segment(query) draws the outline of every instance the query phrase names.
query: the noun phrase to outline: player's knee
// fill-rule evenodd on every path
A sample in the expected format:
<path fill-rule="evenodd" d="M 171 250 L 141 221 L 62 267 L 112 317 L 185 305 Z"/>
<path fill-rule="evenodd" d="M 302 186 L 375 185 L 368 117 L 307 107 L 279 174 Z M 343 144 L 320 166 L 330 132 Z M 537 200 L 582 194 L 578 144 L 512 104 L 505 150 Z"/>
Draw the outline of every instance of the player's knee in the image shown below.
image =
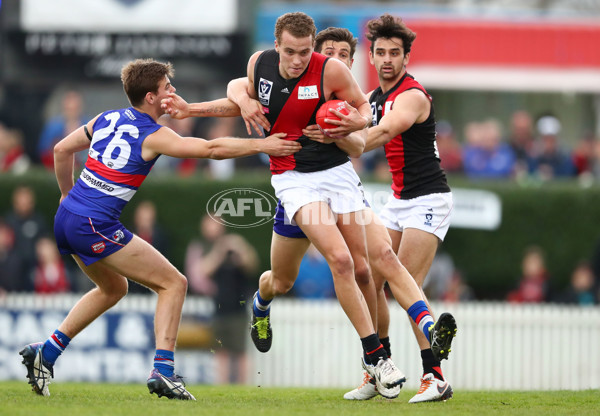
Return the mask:
<path fill-rule="evenodd" d="M 101 289 L 104 295 L 107 299 L 108 303 L 114 305 L 119 302 L 122 298 L 126 296 L 128 292 L 128 283 L 126 279 L 123 279 L 112 285 L 108 288 Z"/>
<path fill-rule="evenodd" d="M 268 281 L 268 286 L 272 289 L 274 296 L 282 295 L 288 293 L 292 288 L 296 279 L 297 272 L 293 275 L 289 275 L 289 273 L 285 273 L 269 271 L 261 276 L 261 281 L 263 278 Z"/>
<path fill-rule="evenodd" d="M 376 264 L 379 270 L 385 275 L 385 271 L 391 271 L 397 269 L 395 266 L 400 262 L 397 256 L 392 249 L 392 248 L 386 245 L 385 247 L 380 247 L 375 254 L 370 256 L 371 261 Z"/>
<path fill-rule="evenodd" d="M 372 279 L 371 275 L 371 271 L 368 263 L 366 260 L 360 262 L 355 265 L 355 277 L 356 281 L 359 286 L 364 286 L 369 285 Z"/>
<path fill-rule="evenodd" d="M 178 272 L 176 276 L 174 276 L 172 285 L 174 289 L 183 294 L 187 293 L 188 285 L 188 281 L 186 277 L 182 274 Z"/>
<path fill-rule="evenodd" d="M 276 296 L 282 295 L 287 293 L 292 289 L 293 285 L 293 281 L 290 281 L 286 279 L 282 280 L 277 279 L 273 281 L 273 288 Z"/>
<path fill-rule="evenodd" d="M 343 275 L 354 271 L 354 263 L 352 258 L 349 252 L 340 250 L 340 251 L 332 253 L 327 257 L 328 262 L 332 272 L 335 275 Z"/>

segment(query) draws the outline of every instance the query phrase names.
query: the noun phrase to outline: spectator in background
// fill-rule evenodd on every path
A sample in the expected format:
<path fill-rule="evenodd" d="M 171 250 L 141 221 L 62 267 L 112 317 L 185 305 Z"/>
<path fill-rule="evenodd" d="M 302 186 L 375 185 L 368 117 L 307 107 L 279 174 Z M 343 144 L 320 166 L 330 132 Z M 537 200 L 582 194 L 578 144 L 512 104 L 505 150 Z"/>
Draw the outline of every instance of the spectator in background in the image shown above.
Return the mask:
<path fill-rule="evenodd" d="M 517 303 L 538 303 L 547 301 L 549 291 L 548 287 L 549 277 L 546 266 L 544 252 L 539 246 L 531 246 L 526 249 L 522 261 L 522 274 L 517 289 L 508 293 L 507 301 Z"/>
<path fill-rule="evenodd" d="M 0 123 L 0 173 L 11 173 L 19 175 L 24 173 L 30 168 L 30 159 L 26 154 L 23 145 L 23 137 L 22 132 L 16 129 L 6 129 L 5 126 Z"/>
<path fill-rule="evenodd" d="M 61 103 L 61 113 L 49 119 L 44 126 L 38 144 L 38 156 L 42 164 L 51 171 L 54 167 L 54 158 L 53 149 L 55 144 L 89 120 L 84 114 L 83 109 L 83 99 L 80 93 L 74 90 L 69 90 L 64 93 Z M 83 164 L 87 155 L 87 151 L 81 151 L 77 157 L 79 163 Z"/>
<path fill-rule="evenodd" d="M 457 140 L 452 125 L 446 121 L 442 120 L 436 123 L 436 140 L 441 166 L 447 173 L 459 173 L 463 171 L 462 150 L 461 144 Z"/>
<path fill-rule="evenodd" d="M 591 265 L 588 261 L 581 261 L 573 271 L 570 280 L 569 286 L 557 297 L 556 301 L 563 303 L 574 304 L 582 306 L 592 306 L 598 303 L 598 299 L 597 286 Z"/>
<path fill-rule="evenodd" d="M 246 379 L 245 334 L 247 330 L 247 310 L 245 302 L 250 295 L 248 280 L 257 279 L 258 257 L 255 248 L 240 235 L 226 232 L 224 225 L 212 219 L 209 215 L 205 215 L 200 222 L 201 239 L 192 241 L 189 245 L 186 254 L 186 273 L 188 277 L 190 290 L 194 293 L 211 296 L 214 300 L 215 310 L 213 329 L 215 336 L 215 351 L 218 369 L 216 373 L 220 378 L 218 383 L 244 383 Z"/>
<path fill-rule="evenodd" d="M 473 290 L 464 280 L 460 271 L 454 270 L 447 287 L 445 292 L 441 296 L 440 300 L 446 302 L 454 302 L 452 303 L 471 301 L 475 299 L 475 296 Z"/>
<path fill-rule="evenodd" d="M 598 143 L 592 132 L 586 132 L 582 138 L 577 142 L 572 154 L 572 160 L 575 171 L 575 173 L 579 179 L 584 180 L 588 179 L 593 180 L 594 172 L 599 168 L 597 151 Z"/>
<path fill-rule="evenodd" d="M 238 122 L 235 118 L 229 117 L 218 117 L 220 118 L 215 118 L 207 133 L 207 139 L 213 139 L 217 137 L 236 136 L 236 126 Z M 230 159 L 224 159 L 222 160 L 207 160 L 208 164 L 208 172 L 213 179 L 220 180 L 226 180 L 232 178 L 235 172 L 235 161 Z"/>
<path fill-rule="evenodd" d="M 133 225 L 131 231 L 158 250 L 162 254 L 167 258 L 167 252 L 168 246 L 165 234 L 157 222 L 156 206 L 152 201 L 144 200 L 137 205 L 134 212 L 133 221 Z M 133 281 L 130 281 L 129 290 L 130 293 L 142 293 L 146 294 L 151 293 L 149 289 Z"/>
<path fill-rule="evenodd" d="M 311 243 L 301 262 L 297 278 L 292 289 L 293 294 L 299 298 L 310 299 L 318 299 L 335 298 L 335 290 L 331 271 L 327 262 L 321 253 Z"/>
<path fill-rule="evenodd" d="M 70 291 L 70 283 L 64 263 L 56 245 L 55 241 L 47 237 L 42 237 L 37 241 L 35 246 L 37 258 L 37 264 L 34 275 L 34 289 L 36 294 L 47 294 L 62 293 Z"/>
<path fill-rule="evenodd" d="M 545 116 L 540 118 L 536 124 L 539 136 L 536 140 L 531 167 L 531 173 L 543 181 L 561 177 L 570 177 L 574 175 L 575 171 L 570 155 L 566 151 L 561 148 L 559 137 L 561 129 L 561 124 L 559 120 L 552 116 Z"/>
<path fill-rule="evenodd" d="M 491 119 L 483 122 L 471 122 L 465 128 L 466 145 L 463 150 L 463 158 L 464 170 L 468 177 L 472 179 L 500 179 L 509 178 L 512 174 L 515 164 L 515 155 L 510 145 L 507 143 L 502 142 L 500 123 L 495 119 Z"/>
<path fill-rule="evenodd" d="M 453 258 L 447 252 L 440 248 L 438 248 L 424 282 L 423 288 L 426 294 L 428 299 L 435 300 L 441 299 L 447 290 L 455 270 L 455 264 Z"/>
<path fill-rule="evenodd" d="M 447 302 L 460 302 L 473 300 L 475 297 L 472 289 L 464 280 L 460 271 L 456 269 L 455 264 L 450 254 L 442 250 L 438 250 L 434 258 L 428 274 L 427 274 L 424 286 L 424 290 L 429 300 L 439 300 Z"/>
<path fill-rule="evenodd" d="M 517 178 L 521 178 L 529 173 L 529 166 L 535 140 L 533 125 L 533 118 L 526 110 L 518 110 L 513 113 L 510 120 L 510 130 L 507 141 L 512 148 L 515 158 L 514 174 Z"/>
<path fill-rule="evenodd" d="M 0 218 L 0 295 L 6 292 L 16 292 L 22 290 L 22 286 L 23 280 L 20 271 L 19 259 L 16 254 L 14 248 L 14 233 L 10 226 L 8 226 L 4 220 Z"/>
<path fill-rule="evenodd" d="M 168 244 L 166 236 L 157 221 L 157 213 L 156 206 L 152 201 L 146 200 L 142 200 L 136 207 L 134 213 L 132 230 L 141 238 L 150 244 L 166 257 L 167 257 Z"/>
<path fill-rule="evenodd" d="M 37 258 L 35 246 L 38 240 L 47 233 L 47 227 L 43 218 L 35 209 L 35 195 L 32 189 L 26 186 L 19 186 L 13 191 L 12 198 L 12 211 L 5 216 L 6 222 L 11 229 L 14 235 L 14 251 L 19 260 L 18 270 L 18 274 L 21 280 L 18 290 L 23 291 L 31 291 L 34 289 L 33 284 L 33 273 L 37 263 L 36 258 Z"/>

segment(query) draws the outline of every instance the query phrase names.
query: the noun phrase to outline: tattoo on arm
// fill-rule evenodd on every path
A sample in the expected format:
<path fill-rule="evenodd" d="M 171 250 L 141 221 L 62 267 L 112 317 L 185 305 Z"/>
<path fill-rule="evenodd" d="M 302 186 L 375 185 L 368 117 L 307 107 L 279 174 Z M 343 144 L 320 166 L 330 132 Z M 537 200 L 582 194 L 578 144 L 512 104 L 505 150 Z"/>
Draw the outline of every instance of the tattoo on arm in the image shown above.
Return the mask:
<path fill-rule="evenodd" d="M 230 114 L 232 113 L 231 108 L 224 106 L 220 106 L 214 105 L 201 110 L 200 111 L 201 114 Z"/>

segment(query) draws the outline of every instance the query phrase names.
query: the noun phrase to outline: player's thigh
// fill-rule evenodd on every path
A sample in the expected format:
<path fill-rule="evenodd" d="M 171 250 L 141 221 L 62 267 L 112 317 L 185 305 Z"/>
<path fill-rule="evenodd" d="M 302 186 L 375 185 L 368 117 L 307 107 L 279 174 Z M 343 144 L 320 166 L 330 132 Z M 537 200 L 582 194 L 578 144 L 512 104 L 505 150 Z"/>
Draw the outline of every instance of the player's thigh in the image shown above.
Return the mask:
<path fill-rule="evenodd" d="M 380 221 L 366 222 L 365 229 L 367 240 L 367 250 L 373 278 L 378 289 L 383 287 L 385 280 L 386 270 L 381 270 L 384 268 L 389 266 L 389 261 L 396 259 L 388 259 L 386 256 L 390 255 L 396 257 L 396 253 L 392 248 L 392 241 L 387 229 L 385 227 Z"/>
<path fill-rule="evenodd" d="M 395 253 L 399 253 L 399 249 L 401 244 L 403 233 L 403 232 L 389 228 L 387 228 L 388 235 L 390 236 L 391 241 L 392 249 Z"/>
<path fill-rule="evenodd" d="M 296 280 L 302 259 L 311 242 L 306 238 L 293 238 L 282 236 L 274 232 L 272 237 L 271 248 L 271 272 L 273 278 L 281 281 L 292 282 Z"/>
<path fill-rule="evenodd" d="M 87 266 L 84 263 L 77 255 L 72 255 L 72 256 L 80 268 L 96 285 L 103 293 L 109 293 L 122 296 L 126 294 L 128 289 L 128 283 L 126 278 L 110 268 L 98 261 Z"/>
<path fill-rule="evenodd" d="M 346 255 L 350 255 L 347 245 L 336 223 L 336 217 L 331 211 L 326 203 L 322 202 L 312 202 L 300 208 L 293 218 L 317 249 L 327 260 L 331 266 L 331 261 L 335 261 Z"/>
<path fill-rule="evenodd" d="M 405 228 L 402 237 L 398 254 L 400 260 L 420 286 L 421 287 L 430 268 L 437 250 L 439 243 L 438 237 L 431 233 L 415 228 Z"/>
<path fill-rule="evenodd" d="M 124 248 L 99 261 L 114 271 L 155 291 L 168 288 L 174 284 L 181 284 L 182 278 L 185 282 L 185 277 L 157 250 L 151 245 L 136 235 L 133 238 Z"/>
<path fill-rule="evenodd" d="M 337 225 L 352 256 L 356 266 L 360 263 L 368 263 L 367 246 L 367 240 L 365 228 L 363 224 L 365 223 L 364 219 L 363 210 L 338 215 Z"/>

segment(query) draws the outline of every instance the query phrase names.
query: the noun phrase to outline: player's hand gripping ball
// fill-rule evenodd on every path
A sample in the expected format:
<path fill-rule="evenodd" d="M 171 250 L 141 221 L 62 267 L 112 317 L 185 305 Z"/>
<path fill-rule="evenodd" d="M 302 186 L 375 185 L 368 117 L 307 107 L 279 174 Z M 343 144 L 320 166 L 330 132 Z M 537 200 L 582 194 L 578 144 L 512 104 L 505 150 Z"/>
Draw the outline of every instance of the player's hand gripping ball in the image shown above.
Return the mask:
<path fill-rule="evenodd" d="M 347 116 L 349 113 L 345 106 L 345 102 L 342 100 L 329 100 L 322 104 L 320 108 L 317 110 L 316 117 L 316 122 L 322 133 L 324 129 L 333 129 L 339 127 L 338 125 L 327 123 L 325 122 L 325 118 L 333 120 L 340 120 L 340 118 L 335 114 L 329 111 L 330 108 L 335 110 Z"/>

